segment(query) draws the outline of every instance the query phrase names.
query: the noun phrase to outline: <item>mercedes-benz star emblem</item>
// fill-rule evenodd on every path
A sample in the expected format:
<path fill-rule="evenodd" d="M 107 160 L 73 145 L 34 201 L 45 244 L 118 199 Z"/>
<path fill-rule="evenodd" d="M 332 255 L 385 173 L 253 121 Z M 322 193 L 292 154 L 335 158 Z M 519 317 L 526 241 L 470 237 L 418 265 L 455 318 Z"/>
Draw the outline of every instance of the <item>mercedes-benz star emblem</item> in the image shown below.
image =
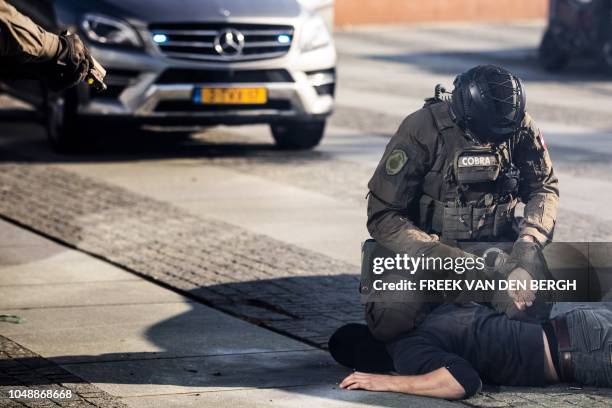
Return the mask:
<path fill-rule="evenodd" d="M 239 55 L 242 51 L 244 47 L 245 43 L 244 35 L 240 32 L 234 29 L 223 29 L 217 36 L 214 41 L 214 48 L 219 55 L 224 56 L 234 56 Z"/>

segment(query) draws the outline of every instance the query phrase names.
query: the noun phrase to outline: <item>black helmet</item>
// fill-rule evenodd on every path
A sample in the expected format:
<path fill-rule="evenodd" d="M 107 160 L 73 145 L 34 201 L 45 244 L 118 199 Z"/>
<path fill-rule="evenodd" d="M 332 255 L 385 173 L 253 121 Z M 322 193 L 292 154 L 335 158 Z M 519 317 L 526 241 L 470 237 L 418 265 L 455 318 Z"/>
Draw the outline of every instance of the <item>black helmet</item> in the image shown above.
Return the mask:
<path fill-rule="evenodd" d="M 473 68 L 464 73 L 457 76 L 454 82 L 454 89 L 452 93 L 451 108 L 455 120 L 462 128 L 471 132 L 480 140 L 484 142 L 500 142 L 506 139 L 519 128 L 525 113 L 526 96 L 520 79 L 502 67 L 491 65 L 481 65 Z"/>

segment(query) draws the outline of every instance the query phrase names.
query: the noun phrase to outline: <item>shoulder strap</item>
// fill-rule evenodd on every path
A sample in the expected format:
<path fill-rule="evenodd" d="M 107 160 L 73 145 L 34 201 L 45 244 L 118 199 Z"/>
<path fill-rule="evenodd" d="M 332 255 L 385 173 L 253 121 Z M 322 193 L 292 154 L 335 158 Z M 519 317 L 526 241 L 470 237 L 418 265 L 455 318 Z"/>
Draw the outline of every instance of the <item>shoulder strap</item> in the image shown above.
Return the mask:
<path fill-rule="evenodd" d="M 444 103 L 431 104 L 428 108 L 430 111 L 440 136 L 442 147 L 442 152 L 438 160 L 443 161 L 441 170 L 444 181 L 439 194 L 439 199 L 444 202 L 454 202 L 459 200 L 462 193 L 460 186 L 456 182 L 453 163 L 456 154 L 459 150 L 469 146 L 471 144 L 462 130 L 456 125 L 451 116 L 449 103 Z"/>
<path fill-rule="evenodd" d="M 442 102 L 438 103 L 430 104 L 427 108 L 430 110 L 437 128 L 440 132 L 444 132 L 448 129 L 452 129 L 455 125 L 452 119 L 449 111 L 449 107 L 448 103 Z"/>

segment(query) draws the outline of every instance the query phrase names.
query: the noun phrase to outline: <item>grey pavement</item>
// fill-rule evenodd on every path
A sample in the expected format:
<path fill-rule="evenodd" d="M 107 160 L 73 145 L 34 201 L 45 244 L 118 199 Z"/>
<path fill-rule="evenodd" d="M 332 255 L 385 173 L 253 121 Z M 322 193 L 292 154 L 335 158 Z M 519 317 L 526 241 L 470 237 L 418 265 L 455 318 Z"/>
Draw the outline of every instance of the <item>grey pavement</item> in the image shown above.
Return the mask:
<path fill-rule="evenodd" d="M 9 404 L 8 389 L 24 389 L 23 385 L 5 380 L 10 373 L 35 389 L 55 387 L 80 391 L 91 400 L 57 401 L 96 406 L 172 407 L 189 406 L 247 406 L 257 395 L 258 406 L 426 406 L 422 399 L 379 393 L 375 398 L 367 392 L 340 391 L 336 384 L 348 371 L 333 363 L 326 352 L 216 311 L 92 257 L 70 249 L 4 222 L 0 222 L 3 238 L 0 244 L 0 260 L 13 259 L 10 263 L 0 263 L 0 310 L 2 314 L 18 315 L 25 320 L 22 324 L 0 323 L 0 333 L 12 340 L 10 349 L 4 341 L 0 366 L 0 405 Z M 16 375 L 14 365 L 31 365 L 34 361 L 55 373 L 54 377 L 23 378 Z M 13 249 L 18 247 L 24 255 L 19 263 L 12 258 Z M 47 257 L 41 257 L 40 247 L 48 247 Z M 50 402 L 38 401 L 39 406 L 56 406 Z M 16 348 L 29 352 L 9 353 Z"/>
<path fill-rule="evenodd" d="M 0 125 L 0 215 L 135 273 L 130 275 L 96 259 L 97 268 L 108 268 L 96 282 L 83 281 L 78 270 L 58 265 L 90 264 L 74 251 L 61 250 L 43 239 L 35 251 L 16 246 L 4 250 L 0 260 L 6 260 L 8 282 L 23 279 L 25 297 L 16 297 L 20 285 L 4 284 L 8 308 L 34 307 L 29 318 L 42 328 L 50 325 L 41 306 L 48 305 L 62 311 L 65 333 L 50 330 L 47 343 L 38 333 L 22 334 L 25 346 L 74 370 L 93 364 L 89 379 L 98 385 L 105 369 L 116 363 L 122 380 L 130 376 L 130 362 L 158 364 L 161 370 L 176 370 L 174 358 L 184 358 L 187 367 L 218 364 L 215 356 L 193 352 L 204 343 L 218 348 L 216 337 L 195 330 L 179 339 L 172 338 L 173 327 L 183 327 L 181 316 L 190 308 L 212 311 L 199 302 L 296 339 L 303 350 L 287 351 L 285 358 L 298 368 L 309 353 L 309 345 L 324 346 L 330 333 L 342 323 L 362 320 L 356 290 L 360 243 L 365 237 L 365 186 L 388 139 L 405 115 L 420 107 L 437 82 L 450 86 L 454 75 L 478 63 L 501 63 L 516 71 L 526 82 L 530 111 L 543 131 L 561 181 L 561 210 L 555 238 L 566 241 L 609 240 L 612 234 L 609 206 L 612 142 L 609 110 L 612 81 L 583 64 L 575 64 L 563 73 L 552 75 L 539 69 L 534 54 L 543 26 L 534 23 L 361 28 L 336 33 L 339 58 L 338 106 L 323 144 L 313 152 L 286 152 L 273 149 L 266 127 L 220 128 L 194 134 L 189 140 L 166 134 L 151 136 L 120 135 L 120 140 L 102 143 L 97 153 L 70 157 L 52 154 L 44 143 L 40 126 L 11 122 Z M 606 406 L 611 402 L 597 390 L 575 390 L 559 387 L 544 389 L 491 389 L 464 403 L 473 406 Z M 123 329 L 89 328 L 98 340 L 91 340 L 77 327 L 69 327 L 71 308 L 60 308 L 59 292 L 77 307 L 88 307 L 96 321 L 119 325 L 108 317 L 125 310 L 125 331 L 140 324 L 157 329 L 154 338 L 175 340 L 178 347 L 149 347 L 140 336 L 112 346 L 113 335 L 124 333 Z M 270 391 L 272 405 L 290 401 L 320 405 L 376 403 L 378 395 L 345 394 L 317 385 L 284 383 Z M 268 391 L 264 383 L 218 392 L 229 384 L 215 377 L 201 388 L 201 372 L 193 373 L 190 391 L 175 396 L 173 404 L 199 406 L 201 395 L 211 389 L 208 401 L 230 405 L 252 400 Z M 165 298 L 163 293 L 149 306 L 139 295 L 163 290 L 137 278 L 136 274 L 167 285 L 187 296 L 181 303 Z M 155 406 L 157 396 L 122 394 L 125 384 L 99 386 L 132 405 Z M 410 406 L 443 404 L 438 401 L 410 399 Z M 58 272 L 60 285 L 49 285 L 45 277 Z M 73 338 L 75 351 L 66 350 L 65 332 Z M 242 356 L 224 359 L 230 367 L 240 364 Z M 36 283 L 48 288 L 48 294 L 36 293 Z M 259 327 L 257 333 L 279 336 Z M 97 352 L 85 353 L 92 341 Z M 89 296 L 90 291 L 104 293 L 104 297 Z M 71 293 L 67 285 L 78 285 L 79 289 Z M 157 316 L 170 325 L 155 324 Z M 114 287 L 130 296 L 113 294 Z"/>

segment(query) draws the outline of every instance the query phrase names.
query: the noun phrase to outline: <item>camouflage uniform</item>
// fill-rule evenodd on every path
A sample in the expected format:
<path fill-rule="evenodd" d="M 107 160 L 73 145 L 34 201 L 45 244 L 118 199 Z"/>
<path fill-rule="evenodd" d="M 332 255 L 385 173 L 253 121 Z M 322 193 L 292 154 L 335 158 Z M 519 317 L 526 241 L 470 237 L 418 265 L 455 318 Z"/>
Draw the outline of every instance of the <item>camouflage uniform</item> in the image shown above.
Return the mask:
<path fill-rule="evenodd" d="M 432 99 L 422 108 L 407 117 L 387 146 L 384 154 L 369 184 L 368 218 L 367 227 L 372 237 L 380 244 L 393 251 L 432 256 L 457 256 L 457 242 L 468 241 L 514 241 L 518 236 L 531 235 L 543 246 L 551 240 L 556 219 L 559 196 L 558 182 L 541 132 L 535 125 L 530 116 L 526 114 L 519 130 L 501 145 L 482 145 L 461 130 L 451 118 L 449 103 Z M 367 305 L 366 318 L 374 335 L 383 340 L 413 327 L 423 313 L 422 305 L 392 304 L 377 303 Z M 524 216 L 516 232 L 514 220 L 514 208 L 519 200 L 525 204 Z"/>

